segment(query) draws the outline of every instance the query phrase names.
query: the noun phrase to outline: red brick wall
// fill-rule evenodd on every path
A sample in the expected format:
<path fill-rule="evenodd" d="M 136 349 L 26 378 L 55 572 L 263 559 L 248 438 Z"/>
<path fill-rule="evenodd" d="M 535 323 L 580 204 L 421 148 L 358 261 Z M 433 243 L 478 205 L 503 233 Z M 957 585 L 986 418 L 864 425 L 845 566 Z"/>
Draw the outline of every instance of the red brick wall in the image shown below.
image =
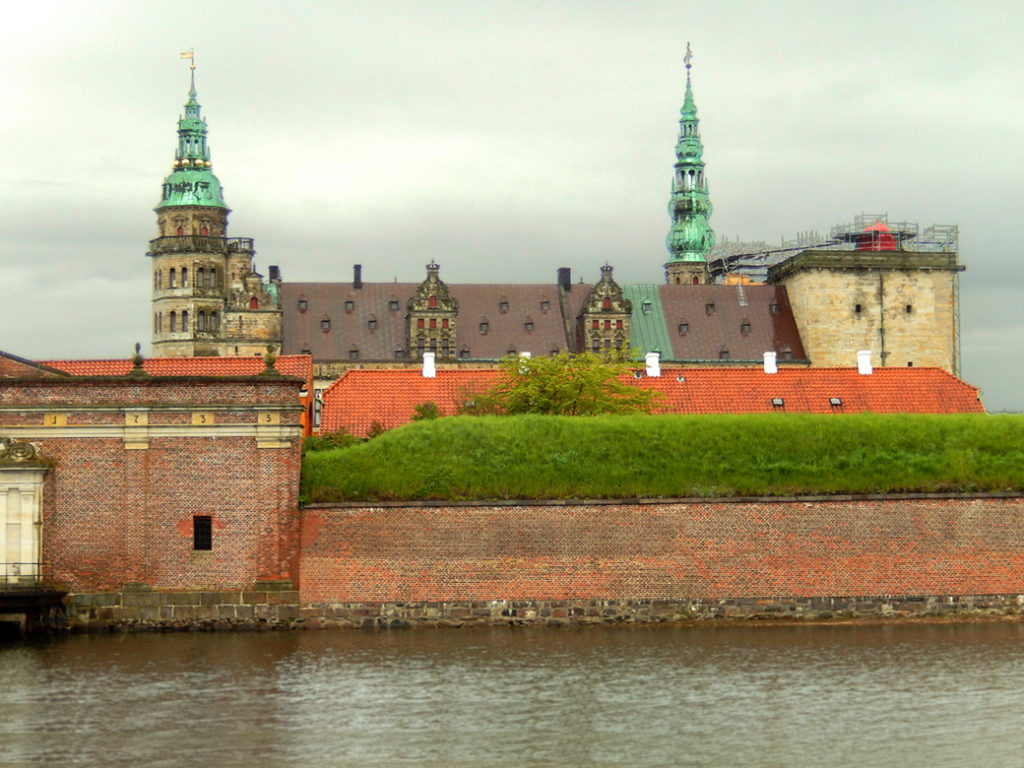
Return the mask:
<path fill-rule="evenodd" d="M 46 474 L 43 495 L 42 560 L 52 566 L 54 579 L 75 592 L 112 590 L 136 581 L 158 589 L 222 589 L 251 587 L 255 581 L 297 580 L 298 483 L 301 454 L 299 380 L 241 377 L 229 379 L 142 379 L 0 381 L 0 434 L 34 443 L 40 457 L 54 465 Z M 291 437 L 283 448 L 258 448 L 256 436 L 257 408 L 274 410 Z M 125 408 L 145 407 L 149 430 L 148 449 L 127 449 L 124 436 Z M 192 518 L 198 514 L 213 517 L 213 550 L 193 551 Z M 192 429 L 191 411 L 213 410 L 220 431 Z M 45 411 L 65 414 L 66 427 L 49 429 L 42 426 Z"/>
<path fill-rule="evenodd" d="M 1024 498 L 933 497 L 878 499 L 779 500 L 514 506 L 478 506 L 310 507 L 303 512 L 300 598 L 304 603 L 426 601 L 630 599 L 916 595 L 987 595 L 1024 593 Z"/>

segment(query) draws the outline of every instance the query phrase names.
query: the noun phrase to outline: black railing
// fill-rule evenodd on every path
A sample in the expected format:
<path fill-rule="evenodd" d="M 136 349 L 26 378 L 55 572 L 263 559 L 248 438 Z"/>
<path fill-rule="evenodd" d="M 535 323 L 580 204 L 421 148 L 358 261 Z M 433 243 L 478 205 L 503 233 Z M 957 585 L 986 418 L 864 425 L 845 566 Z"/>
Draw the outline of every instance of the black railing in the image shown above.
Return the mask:
<path fill-rule="evenodd" d="M 0 589 L 12 589 L 28 587 L 37 587 L 52 581 L 52 563 L 40 562 L 0 562 Z"/>
<path fill-rule="evenodd" d="M 149 255 L 168 253 L 243 253 L 250 254 L 254 252 L 253 238 L 231 238 L 190 235 L 159 237 L 149 242 Z"/>

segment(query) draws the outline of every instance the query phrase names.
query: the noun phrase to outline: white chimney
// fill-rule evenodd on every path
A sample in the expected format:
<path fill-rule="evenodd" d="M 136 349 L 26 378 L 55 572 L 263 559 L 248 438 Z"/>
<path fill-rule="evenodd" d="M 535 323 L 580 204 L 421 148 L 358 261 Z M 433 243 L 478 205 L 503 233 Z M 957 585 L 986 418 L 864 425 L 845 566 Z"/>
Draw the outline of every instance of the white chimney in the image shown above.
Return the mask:
<path fill-rule="evenodd" d="M 645 355 L 646 375 L 649 377 L 660 377 L 660 352 L 649 352 Z"/>
<path fill-rule="evenodd" d="M 531 359 L 531 352 L 527 351 L 519 352 L 519 357 L 521 361 L 519 368 L 519 373 L 526 373 L 529 369 L 525 362 Z"/>
<path fill-rule="evenodd" d="M 436 378 L 435 359 L 435 352 L 423 352 L 423 361 L 422 376 L 425 378 Z"/>
<path fill-rule="evenodd" d="M 776 357 L 777 353 L 773 351 L 767 351 L 763 353 L 764 365 L 764 374 L 774 374 L 778 372 Z"/>
<path fill-rule="evenodd" d="M 862 375 L 871 375 L 873 371 L 872 367 L 870 350 L 862 350 L 857 352 L 857 361 L 858 373 Z"/>

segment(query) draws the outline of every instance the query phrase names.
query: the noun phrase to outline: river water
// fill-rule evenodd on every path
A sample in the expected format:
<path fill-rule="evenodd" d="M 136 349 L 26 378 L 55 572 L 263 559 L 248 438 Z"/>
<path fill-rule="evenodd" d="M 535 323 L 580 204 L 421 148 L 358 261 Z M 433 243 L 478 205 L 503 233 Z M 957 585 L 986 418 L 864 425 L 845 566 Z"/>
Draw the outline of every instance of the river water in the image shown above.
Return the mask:
<path fill-rule="evenodd" d="M 926 625 L 653 627 L 562 629 L 490 628 L 377 632 L 339 631 L 82 636 L 0 645 L 0 766 L 275 766 L 453 766 L 702 766 L 1010 768 L 1024 767 L 1024 623 Z"/>

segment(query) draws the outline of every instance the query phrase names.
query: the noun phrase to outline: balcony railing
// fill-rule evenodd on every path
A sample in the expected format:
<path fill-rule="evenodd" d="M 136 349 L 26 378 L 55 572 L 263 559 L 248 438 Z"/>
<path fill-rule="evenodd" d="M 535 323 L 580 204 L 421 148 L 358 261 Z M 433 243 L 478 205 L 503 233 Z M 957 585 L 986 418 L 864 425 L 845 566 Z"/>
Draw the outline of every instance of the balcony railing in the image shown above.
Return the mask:
<path fill-rule="evenodd" d="M 0 589 L 14 589 L 28 587 L 38 587 L 48 582 L 52 582 L 52 563 L 38 562 L 0 562 Z"/>
<path fill-rule="evenodd" d="M 172 253 L 229 253 L 252 254 L 254 250 L 252 238 L 231 238 L 188 235 L 181 236 L 170 236 L 157 238 L 149 242 L 149 255 Z"/>

